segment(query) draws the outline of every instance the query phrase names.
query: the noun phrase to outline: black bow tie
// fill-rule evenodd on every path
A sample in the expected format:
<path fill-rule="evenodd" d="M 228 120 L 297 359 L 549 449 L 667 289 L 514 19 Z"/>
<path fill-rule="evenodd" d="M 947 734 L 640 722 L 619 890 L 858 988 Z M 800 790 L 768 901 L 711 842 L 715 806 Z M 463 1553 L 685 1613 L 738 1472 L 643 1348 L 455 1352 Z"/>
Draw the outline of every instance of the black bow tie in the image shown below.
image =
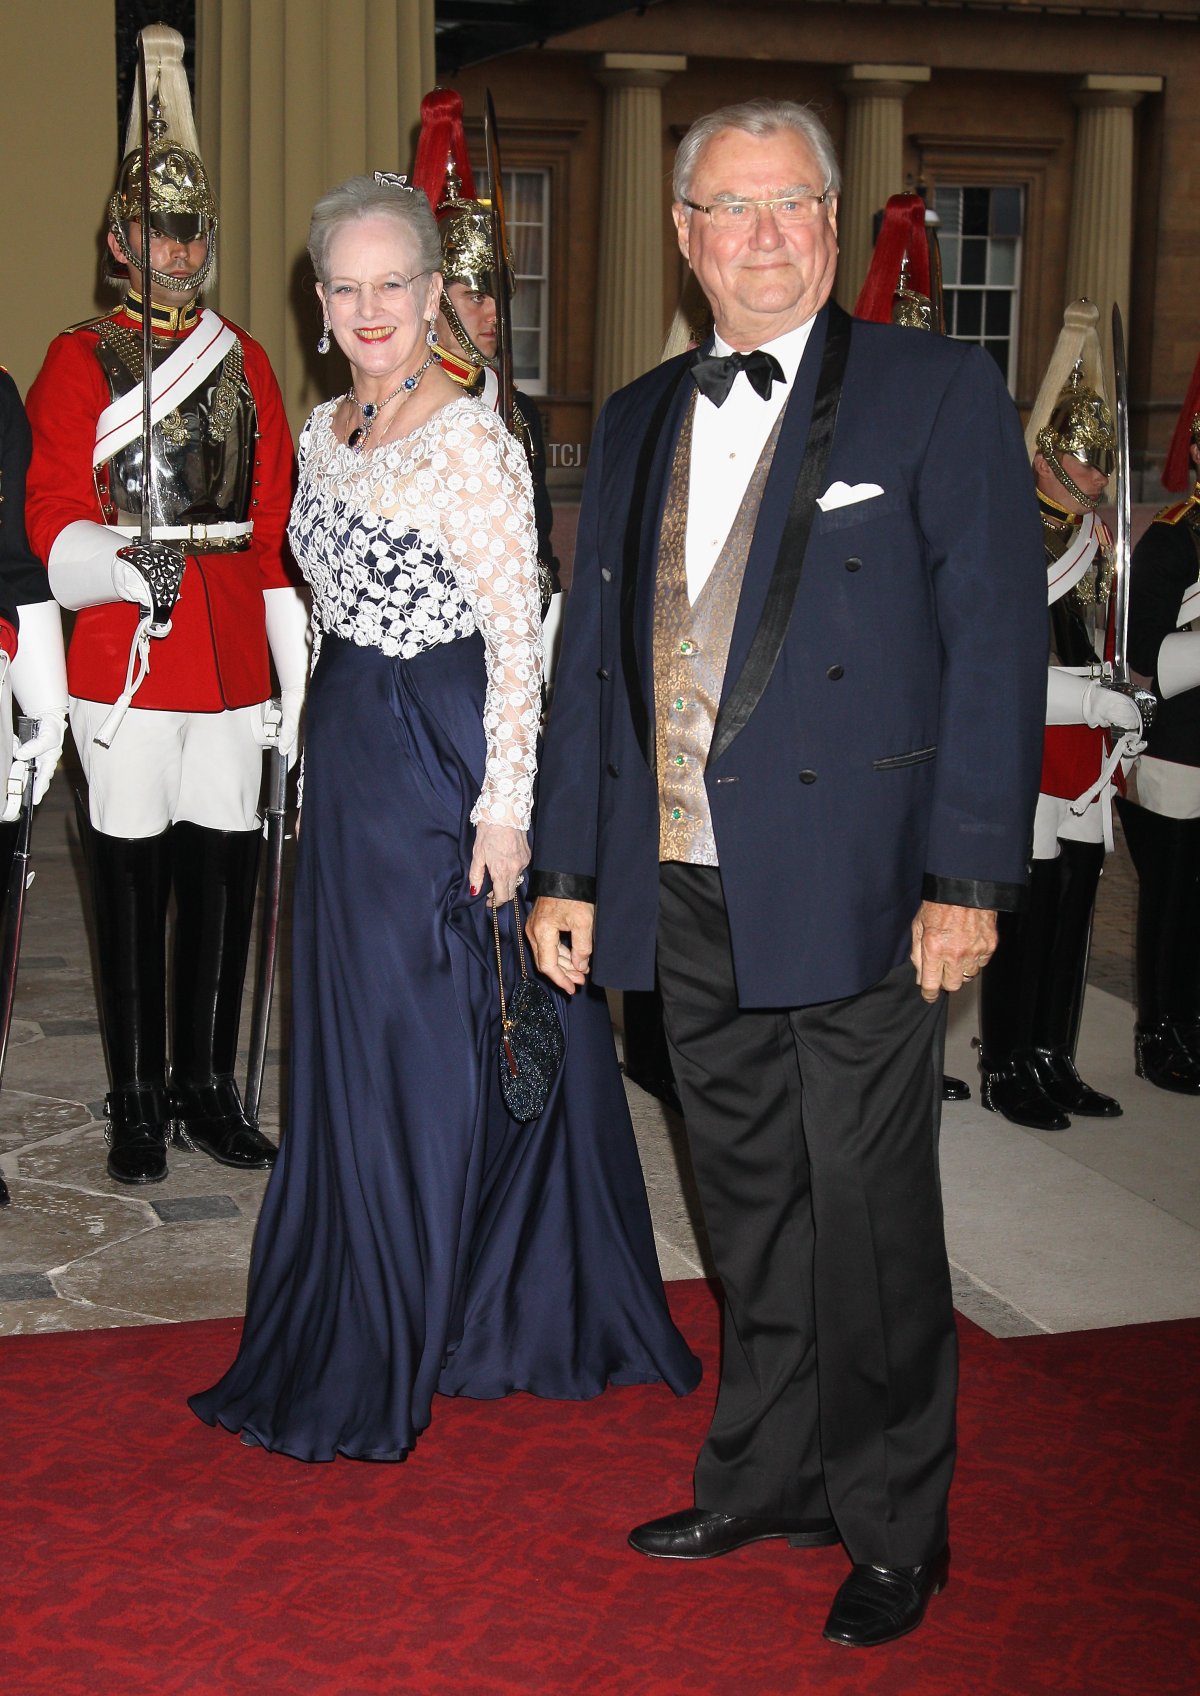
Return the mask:
<path fill-rule="evenodd" d="M 774 356 L 760 349 L 749 353 L 733 352 L 725 356 L 711 355 L 699 359 L 691 368 L 691 374 L 701 394 L 719 408 L 727 397 L 739 371 L 744 371 L 749 382 L 763 400 L 770 398 L 773 382 L 785 382 L 783 368 Z"/>

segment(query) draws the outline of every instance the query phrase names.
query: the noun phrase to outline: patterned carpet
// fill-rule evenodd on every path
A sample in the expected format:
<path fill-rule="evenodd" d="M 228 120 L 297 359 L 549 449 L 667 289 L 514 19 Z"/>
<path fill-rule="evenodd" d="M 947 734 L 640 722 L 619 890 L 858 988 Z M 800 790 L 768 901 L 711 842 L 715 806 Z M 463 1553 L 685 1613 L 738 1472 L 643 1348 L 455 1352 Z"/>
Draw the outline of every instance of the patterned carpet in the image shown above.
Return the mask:
<path fill-rule="evenodd" d="M 441 1402 L 419 1447 L 403 1467 L 345 1462 L 309 1467 L 244 1447 L 193 1419 L 184 1395 L 210 1382 L 234 1350 L 236 1320 L 0 1340 L 0 1388 L 6 1413 L 0 1538 L 5 1551 L 3 1685 L 7 1696 L 291 1696 L 530 1696 L 817 1696 L 1193 1696 L 1200 1684 L 1193 1584 L 1199 1556 L 1196 1474 L 1198 1321 L 999 1342 L 962 1321 L 961 1455 L 953 1502 L 953 1579 L 918 1633 L 887 1649 L 855 1654 L 823 1643 L 819 1630 L 846 1563 L 838 1548 L 801 1553 L 768 1543 L 699 1567 L 644 1562 L 624 1546 L 630 1524 L 687 1502 L 691 1462 L 711 1409 L 718 1318 L 710 1289 L 699 1281 L 670 1287 L 676 1318 L 708 1364 L 704 1386 L 681 1403 L 661 1388 L 614 1390 L 587 1404 Z"/>

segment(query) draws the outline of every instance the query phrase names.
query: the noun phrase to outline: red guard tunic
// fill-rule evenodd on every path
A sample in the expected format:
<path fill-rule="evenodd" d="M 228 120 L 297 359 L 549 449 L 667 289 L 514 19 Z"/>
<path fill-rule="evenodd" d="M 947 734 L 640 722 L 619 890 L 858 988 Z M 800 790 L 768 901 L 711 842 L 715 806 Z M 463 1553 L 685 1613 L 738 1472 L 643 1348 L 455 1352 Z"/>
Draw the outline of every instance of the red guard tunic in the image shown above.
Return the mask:
<path fill-rule="evenodd" d="M 294 484 L 294 453 L 280 392 L 263 348 L 244 331 L 231 324 L 240 342 L 245 380 L 254 402 L 255 428 L 252 481 L 248 510 L 238 516 L 253 521 L 253 531 L 245 551 L 189 553 L 170 634 L 153 644 L 152 669 L 134 698 L 136 708 L 210 714 L 263 702 L 272 692 L 262 592 L 295 585 L 282 549 Z M 27 484 L 27 522 L 33 550 L 45 561 L 64 526 L 79 520 L 115 525 L 118 510 L 109 481 L 109 465 L 92 466 L 97 421 L 113 397 L 97 352 L 104 326 L 124 327 L 140 338 L 141 318 L 124 307 L 56 337 L 26 400 L 35 443 Z M 68 653 L 68 686 L 73 697 L 112 704 L 122 691 L 139 610 L 132 604 L 116 601 L 78 612 Z M 156 349 L 177 344 L 194 331 L 198 313 L 189 308 L 165 335 L 155 323 Z"/>
<path fill-rule="evenodd" d="M 1105 599 L 1107 592 L 1108 555 L 1112 541 L 1106 526 L 1101 525 L 1097 555 L 1078 582 L 1050 606 L 1052 662 L 1067 667 L 1095 666 L 1098 676 L 1100 668 L 1096 655 L 1091 620 L 1096 598 Z M 1040 793 L 1071 802 L 1085 794 L 1097 782 L 1111 747 L 1105 731 L 1082 724 L 1046 726 Z M 1048 569 L 1055 564 L 1078 531 L 1083 515 L 1070 512 L 1039 492 Z"/>

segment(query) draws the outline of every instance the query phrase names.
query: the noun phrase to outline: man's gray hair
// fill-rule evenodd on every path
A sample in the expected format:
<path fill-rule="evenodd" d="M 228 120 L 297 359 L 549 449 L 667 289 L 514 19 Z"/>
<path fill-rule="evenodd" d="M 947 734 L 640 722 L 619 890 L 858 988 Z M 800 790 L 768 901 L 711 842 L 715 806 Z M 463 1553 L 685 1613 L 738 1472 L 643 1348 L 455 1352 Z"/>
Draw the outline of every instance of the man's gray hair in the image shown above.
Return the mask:
<path fill-rule="evenodd" d="M 676 155 L 673 174 L 673 189 L 676 202 L 688 199 L 699 158 L 705 146 L 722 131 L 736 130 L 755 137 L 766 137 L 788 129 L 799 134 L 813 151 L 824 178 L 821 188 L 835 195 L 841 191 L 840 170 L 832 139 L 825 125 L 812 108 L 789 101 L 758 98 L 721 108 L 696 120 L 681 140 Z"/>
<path fill-rule="evenodd" d="M 423 192 L 378 181 L 373 174 L 353 177 L 329 191 L 318 200 L 313 209 L 307 246 L 318 280 L 325 284 L 328 280 L 327 262 L 329 247 L 335 233 L 346 224 L 371 217 L 391 217 L 402 231 L 416 261 L 413 275 L 440 271 L 442 258 L 439 231 L 427 198 Z"/>

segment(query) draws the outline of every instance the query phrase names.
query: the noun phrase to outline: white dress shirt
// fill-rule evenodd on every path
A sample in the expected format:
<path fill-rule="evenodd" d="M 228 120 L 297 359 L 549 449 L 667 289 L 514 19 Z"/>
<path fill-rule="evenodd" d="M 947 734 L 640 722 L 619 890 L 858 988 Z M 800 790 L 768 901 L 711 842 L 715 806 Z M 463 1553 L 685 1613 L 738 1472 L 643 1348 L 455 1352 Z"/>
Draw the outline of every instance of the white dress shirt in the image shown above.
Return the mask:
<path fill-rule="evenodd" d="M 718 407 L 702 394 L 697 395 L 693 427 L 685 553 L 689 600 L 694 604 L 718 558 L 767 439 L 787 399 L 815 320 L 811 320 L 762 347 L 777 359 L 784 373 L 784 383 L 773 382 L 769 399 L 760 398 L 743 371 L 739 372 L 722 406 Z M 734 350 L 717 335 L 713 351 L 722 357 Z"/>

